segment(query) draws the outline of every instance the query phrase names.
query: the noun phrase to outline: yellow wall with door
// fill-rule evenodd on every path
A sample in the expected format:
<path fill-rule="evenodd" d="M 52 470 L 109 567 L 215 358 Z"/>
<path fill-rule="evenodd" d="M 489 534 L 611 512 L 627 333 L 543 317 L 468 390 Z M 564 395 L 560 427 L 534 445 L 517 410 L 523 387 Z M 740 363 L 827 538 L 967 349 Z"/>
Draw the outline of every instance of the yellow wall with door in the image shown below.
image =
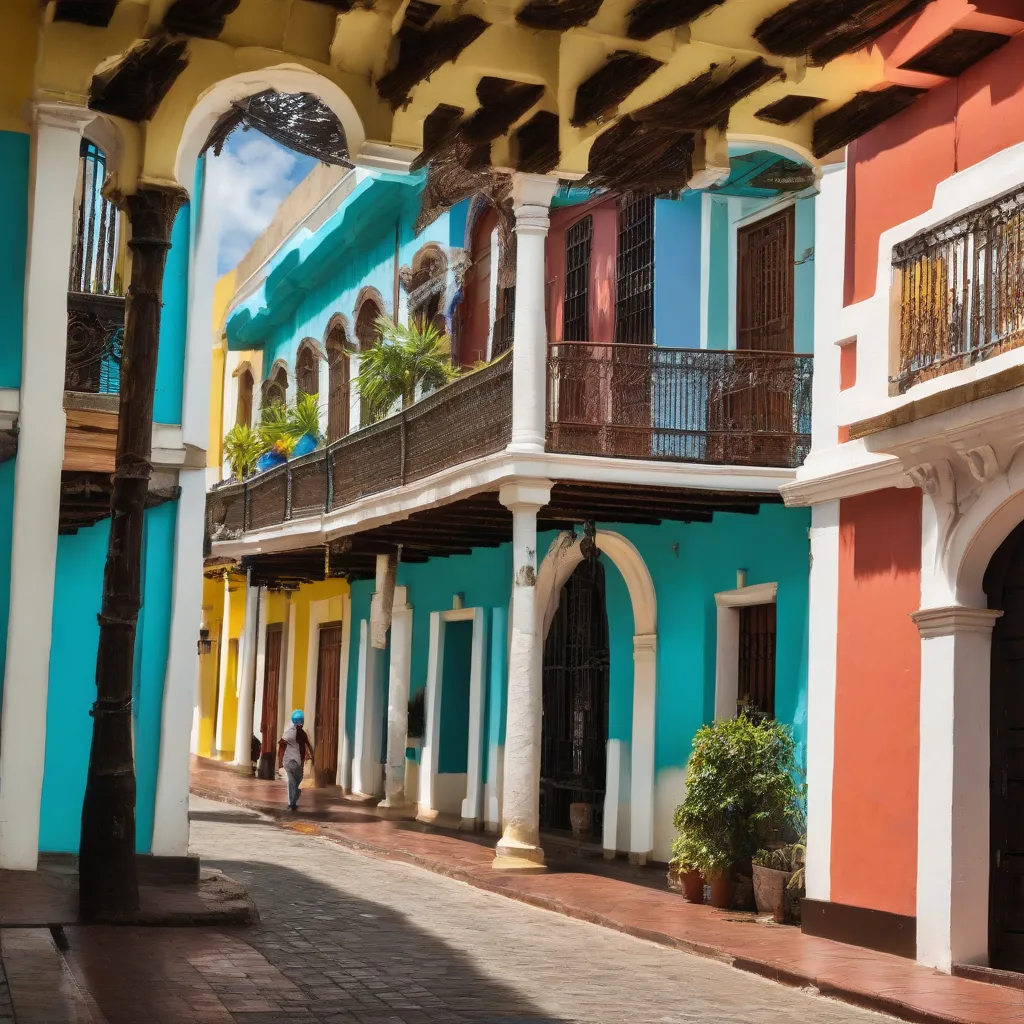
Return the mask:
<path fill-rule="evenodd" d="M 311 606 L 314 602 L 330 601 L 325 622 L 341 622 L 343 613 L 343 598 L 348 592 L 348 584 L 346 580 L 333 579 L 327 581 L 303 585 L 291 598 L 296 608 L 294 639 L 291 645 L 290 656 L 293 674 L 292 707 L 288 709 L 289 717 L 293 709 L 302 709 L 307 719 L 311 717 L 311 708 L 316 699 L 316 666 L 315 659 L 311 671 L 309 664 L 311 638 L 314 644 L 318 641 L 310 636 Z"/>

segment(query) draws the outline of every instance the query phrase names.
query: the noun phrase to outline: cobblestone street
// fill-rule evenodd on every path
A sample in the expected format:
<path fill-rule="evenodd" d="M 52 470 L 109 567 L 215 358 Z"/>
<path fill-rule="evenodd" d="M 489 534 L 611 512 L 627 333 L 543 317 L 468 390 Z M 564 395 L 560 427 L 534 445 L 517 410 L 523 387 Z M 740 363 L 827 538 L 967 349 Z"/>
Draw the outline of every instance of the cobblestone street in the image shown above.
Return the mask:
<path fill-rule="evenodd" d="M 86 980 L 109 1022 L 182 1019 L 217 1021 L 390 1024 L 435 1021 L 550 1021 L 733 1024 L 776 1021 L 865 1022 L 888 1019 L 757 978 L 709 960 L 691 956 L 507 900 L 409 866 L 362 857 L 329 842 L 270 824 L 253 814 L 203 800 L 194 801 L 192 845 L 207 864 L 220 868 L 246 885 L 263 915 L 260 928 L 225 933 L 163 930 L 141 933 L 126 966 L 126 933 L 102 930 L 80 943 L 72 933 L 69 960 L 81 983 Z M 119 981 L 127 966 L 139 980 L 128 994 Z M 161 1008 L 148 1016 L 140 1012 L 140 1000 Z M 109 971 L 115 980 L 102 987 L 94 979 Z M 172 1002 L 169 977 L 178 988 Z"/>

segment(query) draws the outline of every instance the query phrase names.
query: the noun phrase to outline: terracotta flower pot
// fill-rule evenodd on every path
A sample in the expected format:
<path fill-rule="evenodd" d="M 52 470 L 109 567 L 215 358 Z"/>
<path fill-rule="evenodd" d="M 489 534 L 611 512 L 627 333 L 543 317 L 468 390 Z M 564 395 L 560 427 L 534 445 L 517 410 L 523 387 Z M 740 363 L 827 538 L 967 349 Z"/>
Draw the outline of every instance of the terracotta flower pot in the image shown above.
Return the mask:
<path fill-rule="evenodd" d="M 578 838 L 587 838 L 592 834 L 593 808 L 591 804 L 583 802 L 570 803 L 569 811 L 571 828 L 574 836 Z"/>
<path fill-rule="evenodd" d="M 711 892 L 711 906 L 720 909 L 731 909 L 734 893 L 734 882 L 729 872 L 723 872 L 708 879 Z"/>
<path fill-rule="evenodd" d="M 781 871 L 758 865 L 753 865 L 753 875 L 755 902 L 759 913 L 771 913 L 776 921 L 782 924 L 786 919 L 786 888 L 791 876 L 789 872 Z"/>
<path fill-rule="evenodd" d="M 682 892 L 687 902 L 695 904 L 703 904 L 705 884 L 703 875 L 698 870 L 692 870 L 679 874 Z"/>

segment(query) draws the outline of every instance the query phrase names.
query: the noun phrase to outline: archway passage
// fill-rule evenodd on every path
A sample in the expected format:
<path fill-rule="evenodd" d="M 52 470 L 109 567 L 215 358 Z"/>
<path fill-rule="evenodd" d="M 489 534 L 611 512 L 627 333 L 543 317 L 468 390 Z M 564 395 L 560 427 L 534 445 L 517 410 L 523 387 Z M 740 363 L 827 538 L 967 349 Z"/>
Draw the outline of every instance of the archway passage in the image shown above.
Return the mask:
<path fill-rule="evenodd" d="M 610 665 L 608 617 L 606 608 L 604 567 L 595 549 L 592 556 L 584 559 L 566 582 L 546 641 L 543 675 L 543 705 L 540 796 L 540 827 L 549 830 L 571 829 L 570 808 L 575 802 L 591 806 L 591 835 L 602 835 L 606 778 Z"/>
<path fill-rule="evenodd" d="M 1004 610 L 993 631 L 991 663 L 990 888 L 989 917 L 990 965 L 997 968 L 1024 972 L 1024 524 L 1019 525 L 993 557 L 985 582 L 990 607 Z"/>

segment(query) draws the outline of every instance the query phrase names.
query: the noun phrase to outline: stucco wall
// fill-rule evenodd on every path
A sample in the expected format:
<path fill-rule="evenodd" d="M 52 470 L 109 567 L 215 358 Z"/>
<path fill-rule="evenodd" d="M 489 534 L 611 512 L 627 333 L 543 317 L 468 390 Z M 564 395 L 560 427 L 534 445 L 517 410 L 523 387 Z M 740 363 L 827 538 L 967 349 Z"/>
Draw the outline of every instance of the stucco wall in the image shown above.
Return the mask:
<path fill-rule="evenodd" d="M 910 614 L 921 606 L 921 491 L 890 489 L 841 501 L 840 513 L 834 767 L 832 806 L 831 898 L 834 902 L 912 916 L 916 913 L 918 776 L 920 719 L 920 639 Z"/>
<path fill-rule="evenodd" d="M 0 185 L 4 198 L 0 208 L 0 238 L 4 239 L 0 251 L 0 313 L 3 319 L 4 329 L 0 338 L 0 387 L 18 387 L 20 383 L 22 358 L 26 253 L 28 222 L 29 160 L 30 139 L 27 134 L 0 130 Z"/>

